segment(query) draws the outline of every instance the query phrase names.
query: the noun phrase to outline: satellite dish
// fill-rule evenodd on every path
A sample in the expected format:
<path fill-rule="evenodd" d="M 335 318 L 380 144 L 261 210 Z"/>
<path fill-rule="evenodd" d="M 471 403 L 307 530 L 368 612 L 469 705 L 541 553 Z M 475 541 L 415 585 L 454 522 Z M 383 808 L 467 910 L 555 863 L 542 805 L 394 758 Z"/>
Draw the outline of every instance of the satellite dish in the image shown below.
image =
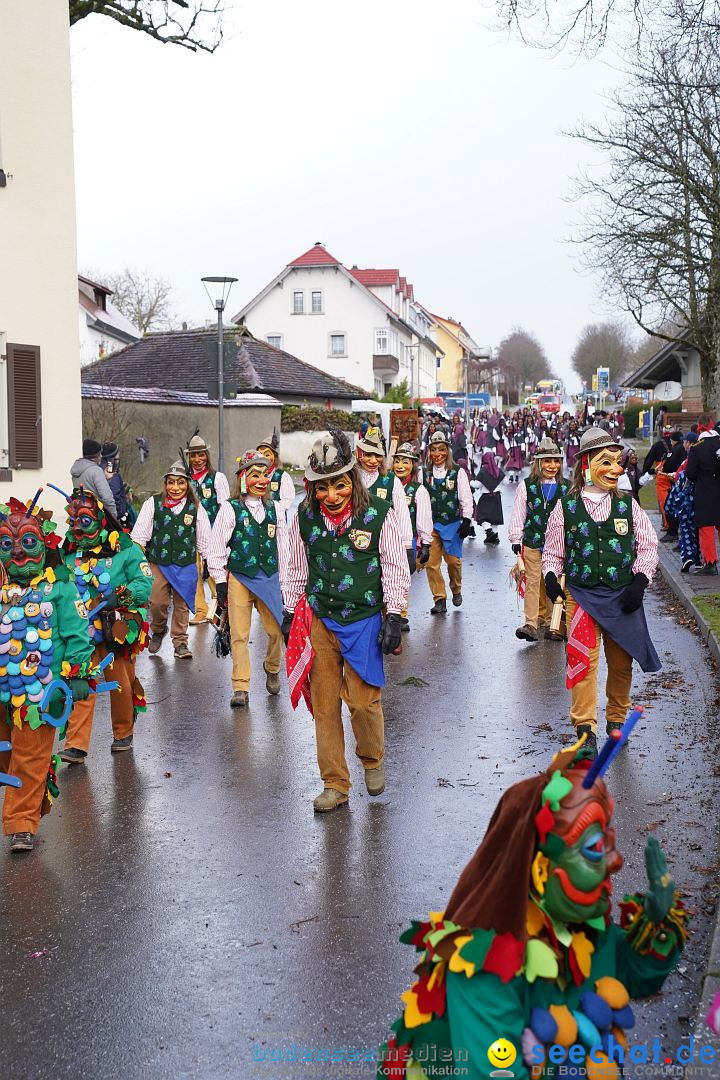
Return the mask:
<path fill-rule="evenodd" d="M 654 389 L 654 399 L 657 401 L 674 401 L 682 398 L 682 387 L 681 383 L 673 381 L 665 381 L 658 384 Z"/>

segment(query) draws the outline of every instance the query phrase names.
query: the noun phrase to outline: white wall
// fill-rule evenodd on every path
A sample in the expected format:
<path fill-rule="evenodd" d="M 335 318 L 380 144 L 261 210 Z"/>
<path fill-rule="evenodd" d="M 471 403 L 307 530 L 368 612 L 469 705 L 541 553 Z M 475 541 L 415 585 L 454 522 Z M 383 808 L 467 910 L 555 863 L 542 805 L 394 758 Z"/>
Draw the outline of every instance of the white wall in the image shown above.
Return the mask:
<path fill-rule="evenodd" d="M 247 314 L 245 321 L 252 334 L 264 341 L 270 335 L 281 334 L 283 349 L 331 375 L 341 378 L 370 392 L 374 390 L 373 356 L 375 328 L 389 325 L 388 316 L 358 283 L 352 283 L 343 272 L 332 267 L 313 268 L 301 267 L 294 270 Z M 333 333 L 346 333 L 347 356 L 343 358 L 329 356 L 329 335 Z M 305 297 L 305 315 L 293 315 L 293 292 L 302 289 Z M 323 314 L 311 314 L 311 293 L 315 289 L 323 293 Z"/>
<path fill-rule="evenodd" d="M 63 0 L 2 0 L 0 7 L 0 165 L 9 175 L 6 188 L 0 190 L 0 235 L 2 239 L 0 277 L 0 352 L 8 342 L 40 346 L 44 468 L 15 474 L 12 483 L 0 483 L 0 501 L 12 495 L 25 499 L 46 481 L 67 484 L 70 464 L 81 452 L 81 414 L 72 118 L 71 107 L 68 9 Z M 7 447 L 6 363 L 0 363 L 0 465 L 8 466 Z M 43 504 L 58 511 L 64 501 L 52 492 Z"/>
<path fill-rule="evenodd" d="M 323 433 L 318 431 L 308 432 L 298 431 L 298 432 L 281 433 L 279 452 L 283 466 L 305 468 L 314 443 Z M 355 433 L 350 431 L 347 435 L 351 445 L 355 445 Z"/>

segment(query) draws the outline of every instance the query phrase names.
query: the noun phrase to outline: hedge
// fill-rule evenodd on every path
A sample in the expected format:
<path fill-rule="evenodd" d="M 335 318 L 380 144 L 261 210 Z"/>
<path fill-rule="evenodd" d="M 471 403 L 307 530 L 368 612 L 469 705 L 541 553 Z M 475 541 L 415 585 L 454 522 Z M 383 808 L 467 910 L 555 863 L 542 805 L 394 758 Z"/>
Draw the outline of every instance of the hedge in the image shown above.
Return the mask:
<path fill-rule="evenodd" d="M 625 421 L 624 433 L 626 437 L 631 438 L 636 437 L 639 427 L 639 415 L 640 411 L 645 411 L 651 406 L 647 405 L 641 406 L 632 406 L 622 410 Z M 654 417 L 657 417 L 657 411 L 660 406 L 664 404 L 667 408 L 669 412 L 681 412 L 682 401 L 673 401 L 667 402 L 653 401 Z"/>
<path fill-rule="evenodd" d="M 339 409 L 330 409 L 318 406 L 303 406 L 283 405 L 281 419 L 281 432 L 286 433 L 301 431 L 325 431 L 330 426 L 339 427 L 345 431 L 356 431 L 365 415 L 360 413 L 353 413 Z"/>

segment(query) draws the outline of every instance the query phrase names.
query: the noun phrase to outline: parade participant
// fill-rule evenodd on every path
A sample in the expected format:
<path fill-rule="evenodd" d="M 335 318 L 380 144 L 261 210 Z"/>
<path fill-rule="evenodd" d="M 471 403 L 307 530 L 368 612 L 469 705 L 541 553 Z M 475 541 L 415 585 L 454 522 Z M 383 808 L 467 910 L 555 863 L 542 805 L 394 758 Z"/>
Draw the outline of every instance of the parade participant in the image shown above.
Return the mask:
<path fill-rule="evenodd" d="M 503 793 L 480 845 L 461 874 L 444 912 L 431 912 L 427 921 L 414 921 L 400 939 L 421 954 L 413 986 L 403 995 L 404 1011 L 392 1026 L 393 1035 L 381 1049 L 377 1080 L 426 1077 L 423 1062 L 452 1062 L 471 1080 L 503 1075 L 522 1080 L 584 1075 L 590 1080 L 620 1080 L 617 1048 L 627 1052 L 626 1030 L 635 1026 L 631 1000 L 656 994 L 677 964 L 687 937 L 687 915 L 667 869 L 666 859 L 654 836 L 645 846 L 647 890 L 623 897 L 618 923 L 611 916 L 612 877 L 622 866 L 612 821 L 614 805 L 601 772 L 595 774 L 583 746 L 558 753 L 547 771 L 514 784 Z"/>
<path fill-rule="evenodd" d="M 57 758 L 52 756 L 55 728 L 48 723 L 41 707 L 47 686 L 55 679 L 64 678 L 76 702 L 86 700 L 90 690 L 92 646 L 85 609 L 67 572 L 59 562 L 58 548 L 60 540 L 49 512 L 36 508 L 37 495 L 30 508 L 12 498 L 9 506 L 0 506 L 0 564 L 2 571 L 0 622 L 0 742 L 10 741 L 12 749 L 0 753 L 0 771 L 16 776 L 22 785 L 5 789 L 3 812 L 3 832 L 11 838 L 10 849 L 14 852 L 32 850 L 41 816 L 47 813 L 58 793 L 56 775 Z M 47 707 L 52 716 L 61 716 L 63 703 L 53 697 Z"/>
<path fill-rule="evenodd" d="M 525 466 L 525 437 L 520 427 L 513 420 L 508 433 L 508 440 L 510 448 L 505 460 L 504 467 L 510 482 L 518 482 L 520 474 Z"/>
<path fill-rule="evenodd" d="M 684 445 L 688 455 L 678 468 L 675 481 L 666 501 L 666 509 L 678 524 L 678 546 L 681 558 L 681 573 L 689 573 L 693 566 L 702 567 L 702 559 L 699 542 L 699 533 L 695 523 L 694 497 L 695 483 L 687 477 L 686 472 L 691 449 L 698 444 L 698 435 L 692 431 L 685 434 Z"/>
<path fill-rule="evenodd" d="M 406 549 L 406 555 L 411 575 L 415 572 L 415 561 L 413 541 L 413 531 L 404 486 L 394 472 L 385 470 L 385 448 L 383 435 L 378 427 L 370 427 L 363 438 L 358 441 L 357 456 L 361 479 L 371 495 L 383 501 L 390 498 L 395 512 Z"/>
<path fill-rule="evenodd" d="M 419 455 L 409 442 L 399 445 L 393 460 L 393 471 L 403 486 L 411 521 L 413 541 L 413 557 L 421 568 L 428 563 L 433 529 L 432 511 L 429 494 L 419 478 Z M 409 622 L 407 618 L 407 608 L 401 614 L 403 631 L 409 631 Z M 418 556 L 417 545 L 418 538 L 420 542 L 420 551 Z"/>
<path fill-rule="evenodd" d="M 578 453 L 580 444 L 580 435 L 578 425 L 576 421 L 571 419 L 568 424 L 567 434 L 565 440 L 565 455 L 567 468 L 571 475 L 574 468 Z"/>
<path fill-rule="evenodd" d="M 515 630 L 516 637 L 533 642 L 538 641 L 538 621 L 549 618 L 541 561 L 548 519 L 558 500 L 567 494 L 569 483 L 562 479 L 562 452 L 550 439 L 544 439 L 539 445 L 529 476 L 518 488 L 508 529 L 508 536 L 514 554 L 521 554 L 525 566 L 524 625 Z M 551 630 L 547 625 L 544 636 L 549 640 L 563 640 L 564 634 Z"/>
<path fill-rule="evenodd" d="M 146 607 L 151 593 L 153 575 L 141 549 L 108 513 L 92 493 L 76 488 L 67 502 L 68 532 L 61 548 L 63 563 L 76 587 L 87 612 L 90 636 L 94 645 L 93 664 L 99 664 L 109 652 L 113 652 L 112 679 L 120 684 L 120 689 L 110 695 L 110 708 L 113 737 L 111 753 L 132 750 L 134 726 L 139 712 L 145 710 L 144 690 L 135 672 L 135 658 L 147 645 Z M 69 764 L 83 763 L 90 746 L 96 697 L 92 694 L 87 700 L 76 703 L 68 720 L 65 744 L 59 755 L 61 760 Z M 93 618 L 93 609 L 101 603 L 105 607 Z"/>
<path fill-rule="evenodd" d="M 230 496 L 228 480 L 224 473 L 213 469 L 210 454 L 210 447 L 199 433 L 199 427 L 186 445 L 186 456 L 195 490 L 200 503 L 206 512 L 211 527 L 216 519 L 219 508 Z M 199 553 L 197 557 L 198 580 L 195 597 L 195 613 L 190 622 L 191 626 L 207 622 L 209 611 L 205 596 L 204 585 L 206 569 Z M 212 578 L 208 575 L 211 596 L 215 599 L 215 584 Z"/>
<path fill-rule="evenodd" d="M 699 543 L 703 565 L 693 572 L 702 575 L 714 576 L 718 574 L 717 559 L 716 534 L 720 534 L 720 440 L 712 414 L 703 414 L 698 421 L 697 427 L 698 441 L 689 456 L 686 471 L 687 478 L 694 483 L 694 522 L 699 534 Z"/>
<path fill-rule="evenodd" d="M 648 631 L 643 605 L 644 592 L 654 575 L 658 561 L 657 537 L 646 513 L 632 497 L 616 490 L 622 471 L 622 446 L 601 428 L 590 428 L 582 434 L 579 458 L 569 493 L 558 502 L 549 517 L 542 560 L 546 591 L 551 603 L 566 596 L 557 581 L 562 573 L 566 574 L 567 592 L 566 617 L 568 629 L 566 686 L 572 690 L 571 719 L 579 735 L 586 734 L 589 746 L 596 746 L 598 667 L 601 637 L 608 669 L 606 688 L 606 730 L 621 728 L 629 708 L 633 658 L 645 672 L 658 671 L 661 665 Z"/>
<path fill-rule="evenodd" d="M 401 641 L 400 613 L 405 605 L 410 582 L 403 537 L 392 505 L 369 494 L 346 435 L 335 427 L 315 441 L 305 472 L 307 492 L 290 529 L 290 565 L 284 595 L 287 612 L 283 629 L 289 634 L 287 661 L 292 704 L 296 705 L 302 692 L 314 715 L 318 763 L 325 790 L 313 801 L 315 812 L 328 812 L 347 802 L 351 783 L 344 750 L 342 700 L 347 704 L 368 793 L 375 797 L 384 791 L 384 720 L 380 693 L 384 683 L 383 656 L 395 652 Z"/>
<path fill-rule="evenodd" d="M 285 518 L 276 501 L 269 496 L 268 459 L 256 450 L 246 452 L 238 461 L 236 490 L 233 498 L 220 507 L 212 532 L 207 558 L 208 567 L 215 582 L 219 606 L 228 608 L 232 656 L 232 694 L 230 706 L 248 707 L 251 670 L 248 646 L 253 609 L 257 609 L 268 638 L 264 667 L 267 693 L 273 695 L 279 694 L 283 639 L 282 633 L 283 607 L 280 578 L 285 576 L 287 561 L 287 536 Z"/>
<path fill-rule="evenodd" d="M 197 556 L 205 559 L 210 539 L 211 527 L 207 513 L 198 500 L 182 461 L 178 460 L 164 473 L 164 494 L 150 497 L 142 506 L 131 534 L 132 539 L 143 547 L 154 577 L 150 600 L 151 634 L 148 651 L 152 656 L 158 653 L 168 628 L 168 613 L 171 602 L 173 609 L 170 633 L 176 659 L 192 659 L 192 654 L 188 646 L 189 611 L 194 609 L 198 581 Z"/>
<path fill-rule="evenodd" d="M 447 596 L 446 587 L 440 567 L 443 558 L 447 566 L 453 605 L 459 607 L 462 603 L 462 540 L 470 534 L 474 507 L 470 485 L 466 472 L 457 467 L 453 461 L 447 436 L 441 432 L 435 432 L 430 441 L 428 451 L 430 467 L 425 478 L 425 484 L 430 497 L 434 527 L 429 559 L 427 563 L 427 575 L 434 601 L 431 614 L 447 613 Z"/>
<path fill-rule="evenodd" d="M 261 441 L 255 449 L 269 461 L 268 479 L 270 496 L 279 506 L 275 509 L 280 509 L 285 517 L 292 506 L 295 499 L 295 486 L 290 475 L 281 468 L 279 456 L 279 439 L 277 433 L 274 429 L 272 435 L 268 438 Z"/>

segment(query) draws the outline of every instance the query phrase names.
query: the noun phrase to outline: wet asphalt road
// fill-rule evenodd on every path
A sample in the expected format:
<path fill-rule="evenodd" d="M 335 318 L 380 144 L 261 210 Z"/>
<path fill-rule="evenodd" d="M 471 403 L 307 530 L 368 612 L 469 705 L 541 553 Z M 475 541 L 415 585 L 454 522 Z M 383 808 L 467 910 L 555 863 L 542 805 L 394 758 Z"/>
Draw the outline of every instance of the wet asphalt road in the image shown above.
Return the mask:
<path fill-rule="evenodd" d="M 353 1072 L 332 1065 L 270 1064 L 273 1047 L 375 1049 L 400 1009 L 399 995 L 410 985 L 414 952 L 396 939 L 411 918 L 442 908 L 505 786 L 541 768 L 570 732 L 562 646 L 519 643 L 512 632 L 522 620 L 506 578 L 512 559 L 504 530 L 500 549 L 486 548 L 480 539 L 466 542 L 464 606 L 441 619 L 429 617 L 430 595 L 422 575 L 415 577 L 406 652 L 388 663 L 385 699 L 388 789 L 379 799 L 369 800 L 354 756 L 351 804 L 329 816 L 313 816 L 310 799 L 319 791 L 311 720 L 303 707 L 294 715 L 286 696 L 267 698 L 261 667 L 264 632 L 255 625 L 251 710 L 230 711 L 230 663 L 211 656 L 209 627 L 192 630 L 193 663 L 174 662 L 167 640 L 159 658 L 142 657 L 140 670 L 151 706 L 139 722 L 133 753 L 111 757 L 108 706 L 100 702 L 88 766 L 61 769 L 61 792 L 32 856 L 0 855 L 2 990 L 0 1060 L 3 1076 L 109 1078 L 375 1076 L 371 1063 Z M 659 837 L 695 917 L 695 935 L 663 996 L 638 1007 L 637 1042 L 660 1036 L 663 1046 L 676 1047 L 693 1016 L 712 927 L 718 867 L 718 681 L 693 631 L 676 620 L 658 579 L 646 606 L 664 672 L 636 677 L 635 700 L 647 705 L 646 719 L 610 776 L 617 807 L 618 845 L 626 860 L 615 895 L 644 885 L 643 844 L 649 831 Z"/>

